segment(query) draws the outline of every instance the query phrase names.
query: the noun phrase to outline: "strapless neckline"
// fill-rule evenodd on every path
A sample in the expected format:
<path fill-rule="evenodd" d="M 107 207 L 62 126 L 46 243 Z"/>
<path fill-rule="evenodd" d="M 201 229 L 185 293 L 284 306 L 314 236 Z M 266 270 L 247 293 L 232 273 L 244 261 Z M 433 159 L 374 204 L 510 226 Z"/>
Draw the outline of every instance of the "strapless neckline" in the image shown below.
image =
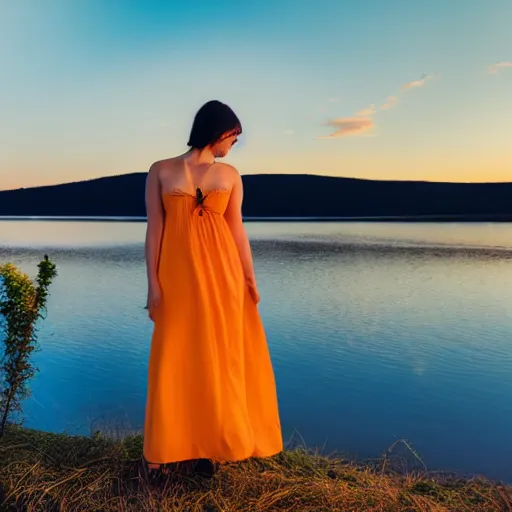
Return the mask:
<path fill-rule="evenodd" d="M 182 196 L 191 197 L 196 199 L 196 194 L 176 188 L 174 188 L 162 194 L 163 197 L 170 196 Z M 206 191 L 202 191 L 205 199 L 211 194 L 220 193 L 228 193 L 232 192 L 228 189 L 224 189 L 219 188 Z"/>

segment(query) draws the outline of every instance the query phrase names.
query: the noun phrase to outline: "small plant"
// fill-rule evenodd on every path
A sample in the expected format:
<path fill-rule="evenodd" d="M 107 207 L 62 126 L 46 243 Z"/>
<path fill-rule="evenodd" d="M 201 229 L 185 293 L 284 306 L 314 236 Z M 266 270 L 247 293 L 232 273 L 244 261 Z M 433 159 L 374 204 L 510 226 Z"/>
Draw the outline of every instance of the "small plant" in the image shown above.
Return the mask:
<path fill-rule="evenodd" d="M 52 281 L 57 274 L 56 267 L 45 255 L 43 260 L 38 265 L 38 274 L 34 282 L 27 274 L 22 272 L 14 265 L 10 263 L 0 265 L 0 339 L 3 338 L 4 346 L 3 355 L 0 350 L 0 437 L 3 436 L 8 418 L 12 412 L 22 413 L 21 402 L 31 394 L 27 384 L 37 371 L 31 363 L 32 352 L 37 348 L 37 321 L 45 317 L 48 291 Z"/>

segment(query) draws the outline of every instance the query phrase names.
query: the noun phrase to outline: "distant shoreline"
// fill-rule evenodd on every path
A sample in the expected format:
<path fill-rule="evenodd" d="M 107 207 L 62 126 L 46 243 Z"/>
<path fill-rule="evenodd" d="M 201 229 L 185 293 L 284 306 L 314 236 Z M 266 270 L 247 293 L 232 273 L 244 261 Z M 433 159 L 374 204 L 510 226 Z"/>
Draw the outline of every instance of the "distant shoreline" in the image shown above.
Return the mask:
<path fill-rule="evenodd" d="M 403 181 L 378 181 L 328 177 L 316 175 L 260 174 L 243 176 L 244 192 L 243 214 L 246 222 L 474 222 L 512 222 L 512 207 L 510 201 L 512 194 L 512 183 L 465 184 Z M 144 195 L 147 173 L 133 173 L 59 185 L 0 192 L 0 217 L 23 220 L 123 221 L 144 222 L 146 214 Z"/>
<path fill-rule="evenodd" d="M 442 223 L 449 222 L 473 222 L 477 223 L 492 222 L 499 222 L 508 223 L 512 222 L 512 215 L 424 215 L 420 216 L 364 216 L 340 217 L 244 217 L 244 222 L 287 222 L 291 223 L 298 222 L 438 222 Z M 69 222 L 146 222 L 148 218 L 139 216 L 0 216 L 0 221 L 46 221 Z"/>

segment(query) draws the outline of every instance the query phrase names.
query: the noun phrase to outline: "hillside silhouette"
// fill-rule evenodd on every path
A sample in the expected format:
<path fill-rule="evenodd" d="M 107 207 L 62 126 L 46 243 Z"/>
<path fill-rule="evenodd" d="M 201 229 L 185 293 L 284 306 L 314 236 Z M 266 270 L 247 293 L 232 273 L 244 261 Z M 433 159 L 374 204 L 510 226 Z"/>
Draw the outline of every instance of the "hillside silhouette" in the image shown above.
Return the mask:
<path fill-rule="evenodd" d="M 461 217 L 471 220 L 492 218 L 506 220 L 512 219 L 512 183 L 446 183 L 403 181 L 379 181 L 306 175 L 261 174 L 243 176 L 245 192 L 243 214 L 247 217 L 349 217 L 430 216 L 442 218 Z M 146 173 L 135 173 L 64 184 L 5 191 L 0 192 L 0 216 L 145 216 L 144 194 Z"/>

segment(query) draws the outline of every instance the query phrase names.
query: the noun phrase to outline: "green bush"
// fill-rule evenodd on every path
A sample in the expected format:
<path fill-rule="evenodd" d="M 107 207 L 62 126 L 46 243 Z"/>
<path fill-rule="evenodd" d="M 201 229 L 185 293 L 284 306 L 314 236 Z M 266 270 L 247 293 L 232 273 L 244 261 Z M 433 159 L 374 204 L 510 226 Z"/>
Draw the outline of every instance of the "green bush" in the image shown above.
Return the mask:
<path fill-rule="evenodd" d="M 45 255 L 43 260 L 39 263 L 37 276 L 34 281 L 26 274 L 22 272 L 14 265 L 10 263 L 0 265 L 0 341 L 3 341 L 3 354 L 0 345 L 0 437 L 3 436 L 9 416 L 14 412 L 22 414 L 21 403 L 30 393 L 28 383 L 37 371 L 31 362 L 31 354 L 37 347 L 37 322 L 45 317 L 48 291 L 52 281 L 57 274 L 56 267 Z"/>

